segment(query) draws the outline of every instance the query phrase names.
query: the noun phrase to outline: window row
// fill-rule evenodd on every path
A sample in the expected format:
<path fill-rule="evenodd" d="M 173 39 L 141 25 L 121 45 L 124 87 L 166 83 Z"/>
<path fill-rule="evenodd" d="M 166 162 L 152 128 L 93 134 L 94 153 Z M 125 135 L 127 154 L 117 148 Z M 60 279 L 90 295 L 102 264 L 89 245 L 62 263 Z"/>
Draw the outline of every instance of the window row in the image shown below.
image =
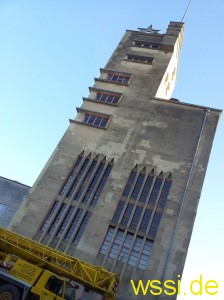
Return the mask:
<path fill-rule="evenodd" d="M 44 230 L 50 221 L 51 217 L 55 211 L 58 205 L 60 207 L 49 228 L 48 228 L 47 234 L 52 235 L 57 227 L 55 235 L 55 236 L 59 237 L 63 237 L 63 239 L 67 241 L 71 239 L 72 237 L 72 243 L 78 242 L 80 239 L 91 215 L 91 212 L 87 211 L 86 213 L 83 213 L 83 209 L 78 209 L 74 215 L 75 208 L 74 206 L 70 206 L 67 212 L 63 218 L 62 219 L 63 212 L 64 212 L 66 208 L 66 204 L 62 203 L 60 206 L 58 201 L 54 203 L 54 204 L 49 215 L 48 216 L 41 228 L 42 232 Z M 77 226 L 79 222 L 79 226 L 77 228 Z M 60 226 L 58 227 L 59 222 Z"/>
<path fill-rule="evenodd" d="M 95 99 L 97 101 L 105 103 L 113 104 L 117 104 L 120 98 L 119 96 L 111 94 L 107 94 L 102 92 L 97 92 Z"/>
<path fill-rule="evenodd" d="M 119 229 L 117 230 L 113 227 L 109 227 L 108 231 L 107 233 L 100 251 L 101 254 L 106 255 L 112 258 L 120 261 L 127 264 L 140 269 L 145 270 L 151 253 L 152 245 L 153 244 L 150 240 L 146 240 L 142 237 L 138 236 L 136 237 L 132 234 Z"/>
<path fill-rule="evenodd" d="M 114 216 L 112 220 L 113 224 L 118 224 L 119 222 L 119 225 L 134 231 L 138 230 L 139 233 L 146 234 L 152 239 L 154 239 L 160 222 L 161 216 L 162 216 L 160 212 L 155 212 L 153 215 L 153 211 L 150 209 L 143 210 L 143 207 L 137 205 L 134 209 L 134 204 L 130 203 L 128 203 L 125 207 L 125 203 L 124 201 L 120 201 L 115 212 Z"/>
<path fill-rule="evenodd" d="M 104 161 L 98 161 L 97 158 L 93 159 L 86 157 L 83 158 L 79 157 L 69 176 L 61 190 L 60 195 L 63 195 L 66 191 L 66 198 L 73 198 L 73 200 L 78 202 L 81 198 L 83 203 L 90 203 L 90 205 L 95 205 L 109 176 L 110 173 L 113 166 L 111 163 L 107 163 Z M 80 164 L 80 158 L 83 161 Z M 73 176 L 73 180 L 71 180 L 71 176 Z"/>
<path fill-rule="evenodd" d="M 109 120 L 109 118 L 102 117 L 102 116 L 89 113 L 85 113 L 82 120 L 82 123 L 91 125 L 103 128 L 106 128 L 107 124 Z"/>
<path fill-rule="evenodd" d="M 146 41 L 137 40 L 133 42 L 133 45 L 136 46 L 146 48 L 156 49 L 160 49 L 160 43 L 151 42 L 149 41 L 150 42 Z"/>
<path fill-rule="evenodd" d="M 137 55 L 133 55 L 129 54 L 128 53 L 127 58 L 126 60 L 135 62 L 142 63 L 151 64 L 153 62 L 154 58 L 150 57 L 141 56 Z"/>
<path fill-rule="evenodd" d="M 89 219 L 91 215 L 90 208 L 96 205 L 113 166 L 112 161 L 107 162 L 105 158 L 99 159 L 98 155 L 92 158 L 91 155 L 86 156 L 85 157 L 83 151 L 78 157 L 68 177 L 65 181 L 59 193 L 59 197 L 54 203 L 51 209 L 42 225 L 41 230 L 47 234 L 67 240 L 72 240 L 73 243 L 79 241 Z M 66 202 L 62 200 L 65 198 Z M 85 212 L 83 211 L 85 206 Z"/>
<path fill-rule="evenodd" d="M 162 176 L 155 176 L 154 173 L 147 174 L 144 172 L 139 173 L 136 171 L 132 170 L 123 192 L 122 196 L 133 200 L 137 200 L 143 203 L 147 202 L 149 204 L 154 205 L 158 198 L 158 207 L 163 208 L 166 202 L 171 185 L 171 176 L 169 176 L 164 180 Z"/>
<path fill-rule="evenodd" d="M 126 76 L 110 73 L 109 74 L 108 72 L 107 77 L 106 79 L 111 81 L 119 83 L 126 84 L 129 82 L 130 78 L 130 76 Z"/>

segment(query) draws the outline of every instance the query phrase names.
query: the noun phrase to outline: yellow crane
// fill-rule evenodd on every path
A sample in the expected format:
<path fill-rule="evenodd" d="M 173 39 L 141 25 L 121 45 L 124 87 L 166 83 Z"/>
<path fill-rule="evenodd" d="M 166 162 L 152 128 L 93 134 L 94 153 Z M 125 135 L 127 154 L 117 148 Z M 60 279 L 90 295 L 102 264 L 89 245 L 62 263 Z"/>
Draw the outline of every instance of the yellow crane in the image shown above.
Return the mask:
<path fill-rule="evenodd" d="M 119 277 L 115 274 L 108 271 L 104 268 L 90 264 L 51 248 L 25 237 L 13 232 L 0 227 L 0 300 L 21 300 L 30 299 L 37 300 L 73 300 L 77 299 L 75 295 L 76 294 L 77 282 L 86 288 L 96 292 L 102 295 L 104 300 L 114 300 L 119 282 Z"/>

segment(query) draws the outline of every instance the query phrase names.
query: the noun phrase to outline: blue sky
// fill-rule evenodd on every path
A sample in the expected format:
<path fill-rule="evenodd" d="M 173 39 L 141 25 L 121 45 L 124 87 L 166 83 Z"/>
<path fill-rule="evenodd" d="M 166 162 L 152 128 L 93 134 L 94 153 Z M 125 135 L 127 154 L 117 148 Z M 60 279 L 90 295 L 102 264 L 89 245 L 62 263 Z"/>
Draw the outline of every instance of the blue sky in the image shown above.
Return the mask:
<path fill-rule="evenodd" d="M 88 87 L 94 84 L 93 78 L 99 75 L 99 68 L 104 66 L 126 30 L 152 25 L 165 32 L 170 20 L 181 21 L 189 0 L 176 1 L 172 0 L 142 1 L 127 0 L 110 2 L 101 0 L 92 1 L 88 0 L 78 1 L 66 0 L 62 1 L 54 0 L 0 0 L 0 105 L 0 131 L 1 137 L 0 164 L 1 168 L 0 175 L 30 185 L 34 182 L 68 126 L 68 119 L 76 116 L 76 107 L 81 105 L 83 96 L 88 96 Z M 173 97 L 185 102 L 223 109 L 224 105 L 223 94 L 223 78 L 224 60 L 223 56 L 224 36 L 222 31 L 224 27 L 224 0 L 193 0 L 185 21 L 185 36 L 182 48 L 178 78 Z M 215 138 L 203 190 L 184 274 L 184 279 L 197 279 L 199 274 L 203 274 L 205 280 L 215 279 L 220 283 L 218 296 L 207 296 L 218 300 L 224 293 L 223 257 L 224 243 L 222 239 L 224 225 L 223 214 L 224 208 L 222 192 L 224 181 L 224 161 L 223 157 L 224 133 L 224 122 L 221 118 Z M 188 296 L 183 296 L 178 299 L 195 299 Z M 203 300 L 208 298 L 203 295 Z"/>

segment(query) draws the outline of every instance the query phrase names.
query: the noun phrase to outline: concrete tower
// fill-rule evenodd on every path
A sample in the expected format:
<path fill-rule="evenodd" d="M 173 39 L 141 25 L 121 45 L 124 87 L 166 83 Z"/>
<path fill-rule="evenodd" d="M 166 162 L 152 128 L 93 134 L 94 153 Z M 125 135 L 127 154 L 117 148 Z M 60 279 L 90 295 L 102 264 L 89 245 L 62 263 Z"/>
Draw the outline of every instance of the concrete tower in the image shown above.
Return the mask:
<path fill-rule="evenodd" d="M 11 229 L 22 234 L 92 263 L 101 265 L 114 272 L 120 274 L 122 281 L 117 299 L 145 299 L 145 296 L 135 296 L 129 279 L 138 280 L 158 279 L 162 281 L 166 279 L 177 280 L 182 273 L 208 161 L 217 124 L 221 110 L 189 104 L 170 98 L 175 84 L 180 50 L 183 37 L 183 23 L 171 21 L 165 34 L 161 34 L 151 27 L 137 31 L 127 31 L 104 69 L 100 69 L 101 75 L 97 78 L 87 98 L 83 98 L 83 104 L 77 111 L 77 116 L 70 121 L 70 125 L 11 223 Z M 166 299 L 166 296 L 156 296 L 156 299 Z M 168 299 L 176 299 L 175 294 Z"/>

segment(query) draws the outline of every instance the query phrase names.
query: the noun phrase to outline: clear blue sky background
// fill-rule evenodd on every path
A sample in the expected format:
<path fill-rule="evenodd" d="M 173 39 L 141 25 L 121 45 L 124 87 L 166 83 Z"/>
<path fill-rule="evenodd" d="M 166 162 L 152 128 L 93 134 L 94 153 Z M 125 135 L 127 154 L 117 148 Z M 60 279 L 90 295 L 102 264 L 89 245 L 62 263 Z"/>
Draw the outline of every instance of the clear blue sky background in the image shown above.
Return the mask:
<path fill-rule="evenodd" d="M 152 25 L 165 32 L 170 20 L 180 21 L 188 4 L 188 0 L 176 1 L 172 0 L 142 1 L 127 0 L 110 2 L 101 0 L 92 1 L 88 0 L 79 1 L 65 0 L 0 0 L 0 131 L 1 137 L 0 160 L 0 176 L 16 180 L 28 185 L 32 185 L 68 126 L 68 119 L 75 117 L 76 107 L 81 105 L 83 96 L 88 96 L 88 87 L 94 84 L 93 78 L 99 75 L 99 68 L 104 66 L 126 30 Z M 223 49 L 224 45 L 224 0 L 193 0 L 185 21 L 185 37 L 182 49 L 177 85 L 173 96 L 185 102 L 223 109 L 224 105 L 223 95 L 224 67 Z M 204 293 L 201 299 L 224 299 L 224 266 L 223 259 L 224 243 L 222 238 L 224 229 L 223 205 L 224 165 L 223 152 L 224 138 L 224 123 L 221 118 L 215 138 L 189 252 L 184 274 L 184 280 L 199 278 L 199 274 L 203 274 L 204 280 L 214 279 L 219 282 L 219 295 L 206 297 Z M 197 298 L 188 295 L 177 298 L 189 300 Z"/>

